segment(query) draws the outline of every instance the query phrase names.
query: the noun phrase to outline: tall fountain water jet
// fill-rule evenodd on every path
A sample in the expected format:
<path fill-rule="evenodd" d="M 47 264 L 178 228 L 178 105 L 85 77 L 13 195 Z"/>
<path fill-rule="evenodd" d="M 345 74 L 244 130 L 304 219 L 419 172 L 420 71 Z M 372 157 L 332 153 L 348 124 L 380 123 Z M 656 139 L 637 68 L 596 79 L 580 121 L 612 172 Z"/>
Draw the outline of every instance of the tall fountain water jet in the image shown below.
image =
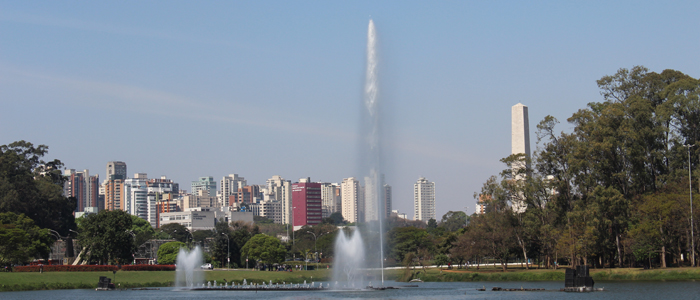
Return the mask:
<path fill-rule="evenodd" d="M 374 22 L 370 19 L 367 36 L 367 55 L 366 76 L 360 126 L 359 155 L 358 168 L 364 179 L 364 201 L 358 204 L 357 212 L 358 216 L 357 221 L 368 225 L 362 227 L 363 234 L 358 227 L 354 232 L 351 238 L 346 238 L 342 232 L 336 240 L 336 251 L 334 255 L 334 273 L 333 282 L 338 282 L 339 288 L 344 286 L 350 288 L 354 282 L 356 289 L 365 278 L 369 281 L 380 281 L 384 284 L 383 264 L 384 240 L 383 224 L 386 214 L 385 191 L 382 168 L 381 108 L 378 86 L 378 70 L 377 37 Z M 350 253 L 345 249 L 354 249 Z"/>
<path fill-rule="evenodd" d="M 368 28 L 366 77 L 364 90 L 363 131 L 364 142 L 361 148 L 363 160 L 360 164 L 364 166 L 365 192 L 365 222 L 370 224 L 369 229 L 374 233 L 378 234 L 378 241 L 379 249 L 374 249 L 378 252 L 374 259 L 371 267 L 380 267 L 381 284 L 385 284 L 383 271 L 384 255 L 383 224 L 386 212 L 382 166 L 382 160 L 381 116 L 378 85 L 378 71 L 377 38 L 376 30 L 373 20 L 370 20 Z"/>
<path fill-rule="evenodd" d="M 176 277 L 176 288 L 182 288 L 189 289 L 200 286 L 204 282 L 203 278 L 204 278 L 201 268 L 203 261 L 202 249 L 197 245 L 195 248 L 189 251 L 184 248 L 180 248 L 177 258 Z"/>

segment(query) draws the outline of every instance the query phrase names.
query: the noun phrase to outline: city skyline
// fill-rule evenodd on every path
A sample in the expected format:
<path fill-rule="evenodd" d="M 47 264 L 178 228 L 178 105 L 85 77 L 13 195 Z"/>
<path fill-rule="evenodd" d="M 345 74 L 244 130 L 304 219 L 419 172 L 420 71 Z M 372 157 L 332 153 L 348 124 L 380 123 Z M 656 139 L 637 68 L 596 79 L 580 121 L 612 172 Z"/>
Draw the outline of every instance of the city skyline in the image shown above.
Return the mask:
<path fill-rule="evenodd" d="M 595 81 L 620 69 L 642 65 L 657 73 L 671 68 L 700 78 L 696 55 L 700 49 L 697 35 L 699 2 L 677 1 L 662 3 L 633 1 L 569 3 L 550 1 L 524 3 L 516 1 L 427 3 L 396 1 L 361 1 L 345 3 L 227 2 L 190 3 L 157 1 L 139 4 L 115 2 L 32 2 L 0 1 L 0 97 L 4 107 L 0 112 L 0 145 L 20 140 L 49 146 L 48 159 L 60 158 L 68 169 L 89 170 L 103 181 L 105 162 L 122 161 L 129 165 L 129 176 L 141 172 L 156 178 L 165 175 L 186 189 L 200 177 L 220 178 L 238 173 L 250 183 L 263 184 L 274 174 L 293 181 L 308 177 L 321 182 L 338 182 L 350 177 L 362 179 L 357 150 L 366 50 L 367 21 L 371 17 L 376 24 L 378 39 L 379 98 L 386 101 L 386 182 L 392 186 L 393 208 L 410 214 L 413 209 L 413 183 L 424 176 L 442 187 L 436 199 L 436 217 L 458 210 L 474 213 L 474 195 L 486 180 L 506 168 L 498 160 L 511 154 L 510 108 L 517 103 L 528 105 L 532 154 L 537 153 L 536 125 L 548 114 L 561 121 L 557 131 L 571 131 L 566 119 L 590 102 L 603 100 Z"/>

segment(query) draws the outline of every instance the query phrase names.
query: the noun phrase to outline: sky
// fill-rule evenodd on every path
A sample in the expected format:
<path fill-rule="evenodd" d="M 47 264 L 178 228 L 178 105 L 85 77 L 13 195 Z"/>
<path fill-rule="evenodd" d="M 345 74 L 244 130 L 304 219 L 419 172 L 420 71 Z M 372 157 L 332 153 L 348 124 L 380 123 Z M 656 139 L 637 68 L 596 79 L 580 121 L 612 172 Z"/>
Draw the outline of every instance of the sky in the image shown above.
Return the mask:
<path fill-rule="evenodd" d="M 358 144 L 363 96 L 368 22 L 375 21 L 379 48 L 379 101 L 383 104 L 386 180 L 393 188 L 393 208 L 413 217 L 413 184 L 422 176 L 435 183 L 437 219 L 450 210 L 474 213 L 474 195 L 488 178 L 506 168 L 499 160 L 511 154 L 511 107 L 519 102 L 529 107 L 531 149 L 537 150 L 536 125 L 548 114 L 560 120 L 558 131 L 571 131 L 566 119 L 591 102 L 603 101 L 595 81 L 620 69 L 642 65 L 657 73 L 670 68 L 700 78 L 700 1 L 124 1 L 0 1 L 0 146 L 19 140 L 50 146 L 46 159 L 59 158 L 68 169 L 88 170 L 104 179 L 107 161 L 126 161 L 129 175 L 146 172 L 149 177 L 167 176 L 189 191 L 191 182 L 207 175 L 219 179 L 232 172 L 246 178 L 249 184 L 262 184 L 275 174 L 295 182 L 309 176 L 313 181 L 336 182 L 358 174 Z"/>

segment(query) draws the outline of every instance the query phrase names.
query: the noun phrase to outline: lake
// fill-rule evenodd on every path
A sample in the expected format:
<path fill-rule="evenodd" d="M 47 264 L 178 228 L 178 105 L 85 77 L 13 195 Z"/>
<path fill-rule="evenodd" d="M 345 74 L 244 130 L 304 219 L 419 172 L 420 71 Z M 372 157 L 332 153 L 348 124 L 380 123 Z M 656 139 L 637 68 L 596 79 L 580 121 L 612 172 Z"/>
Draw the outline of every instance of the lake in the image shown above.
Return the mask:
<path fill-rule="evenodd" d="M 263 292 L 245 291 L 183 291 L 168 287 L 157 290 L 96 291 L 92 290 L 64 290 L 13 292 L 0 292 L 0 299 L 47 299 L 51 300 L 102 299 L 190 299 L 194 298 L 213 299 L 372 299 L 501 299 L 662 299 L 700 299 L 700 281 L 660 282 L 597 282 L 594 287 L 606 289 L 602 292 L 580 293 L 568 293 L 557 291 L 563 286 L 563 282 L 435 282 L 417 283 L 418 287 L 404 287 L 410 283 L 396 282 L 387 282 L 386 286 L 392 286 L 400 288 L 396 290 L 372 291 L 267 291 Z M 517 292 L 490 291 L 495 286 L 506 288 L 544 288 L 548 291 Z M 486 287 L 487 291 L 476 291 L 482 287 Z"/>

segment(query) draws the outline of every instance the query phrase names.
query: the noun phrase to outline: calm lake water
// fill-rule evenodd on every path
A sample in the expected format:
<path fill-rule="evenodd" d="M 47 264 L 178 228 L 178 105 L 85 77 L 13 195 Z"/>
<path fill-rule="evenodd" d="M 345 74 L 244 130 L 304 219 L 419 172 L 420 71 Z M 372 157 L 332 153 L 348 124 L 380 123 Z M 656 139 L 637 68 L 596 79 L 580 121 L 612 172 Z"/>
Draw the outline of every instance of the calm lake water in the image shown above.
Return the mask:
<path fill-rule="evenodd" d="M 596 282 L 595 288 L 606 288 L 603 292 L 580 293 L 567 293 L 557 291 L 563 286 L 563 282 L 506 282 L 418 283 L 418 287 L 404 287 L 407 283 L 389 282 L 385 285 L 401 288 L 397 290 L 373 291 L 314 291 L 310 292 L 298 291 L 279 292 L 275 291 L 260 292 L 242 291 L 181 291 L 170 288 L 162 288 L 158 290 L 98 291 L 90 290 L 68 290 L 13 292 L 0 292 L 0 299 L 47 299 L 51 300 L 100 299 L 191 299 L 195 298 L 210 299 L 396 299 L 550 299 L 655 299 L 659 300 L 682 299 L 700 299 L 700 281 L 684 281 L 680 282 Z M 544 288 L 549 291 L 523 292 L 490 291 L 495 286 L 506 288 Z M 482 287 L 486 287 L 488 291 L 476 291 Z"/>

